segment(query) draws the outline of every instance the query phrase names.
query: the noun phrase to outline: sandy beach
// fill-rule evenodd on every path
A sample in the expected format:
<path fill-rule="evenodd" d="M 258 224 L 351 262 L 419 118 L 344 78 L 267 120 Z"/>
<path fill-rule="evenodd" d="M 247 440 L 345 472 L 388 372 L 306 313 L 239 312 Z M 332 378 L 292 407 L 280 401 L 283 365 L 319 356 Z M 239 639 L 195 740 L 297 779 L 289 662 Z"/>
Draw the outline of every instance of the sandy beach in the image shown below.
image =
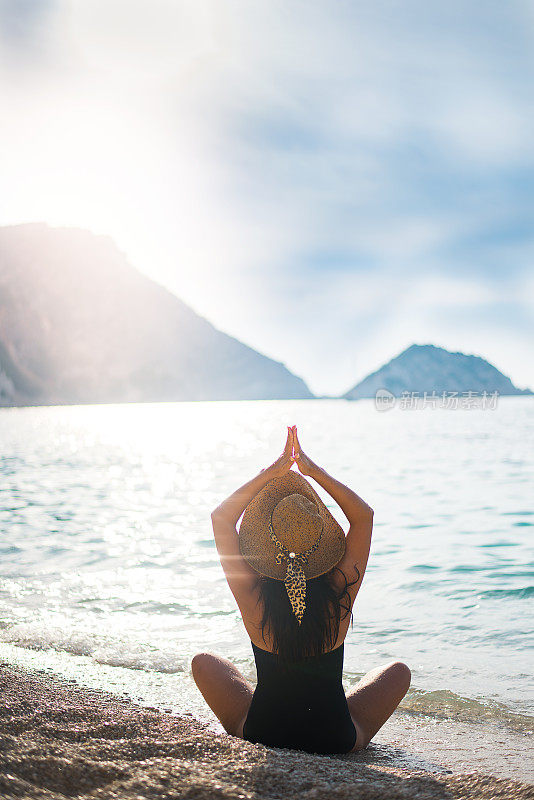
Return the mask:
<path fill-rule="evenodd" d="M 0 795 L 4 798 L 222 798 L 356 798 L 518 798 L 534 798 L 534 785 L 472 771 L 456 772 L 434 763 L 423 768 L 403 767 L 373 742 L 363 753 L 329 757 L 266 748 L 238 740 L 184 715 L 180 717 L 142 706 L 99 690 L 84 688 L 55 676 L 2 663 L 0 667 L 1 700 L 0 711 Z"/>

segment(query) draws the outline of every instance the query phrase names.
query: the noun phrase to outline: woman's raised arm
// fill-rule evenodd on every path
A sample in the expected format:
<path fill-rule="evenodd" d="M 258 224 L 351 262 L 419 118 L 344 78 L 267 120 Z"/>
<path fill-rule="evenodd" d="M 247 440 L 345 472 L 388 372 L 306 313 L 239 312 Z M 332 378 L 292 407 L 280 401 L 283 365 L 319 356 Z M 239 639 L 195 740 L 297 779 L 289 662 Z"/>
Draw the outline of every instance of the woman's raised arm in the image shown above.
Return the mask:
<path fill-rule="evenodd" d="M 366 502 L 347 486 L 334 478 L 312 461 L 302 450 L 294 427 L 294 439 L 295 461 L 300 471 L 316 480 L 331 496 L 338 503 L 349 522 L 349 529 L 346 535 L 346 545 L 345 554 L 337 566 L 346 580 L 350 583 L 349 593 L 352 605 L 362 583 L 369 556 L 371 543 L 374 511 Z"/>
<path fill-rule="evenodd" d="M 276 461 L 238 489 L 225 500 L 212 512 L 211 517 L 221 517 L 236 525 L 239 519 L 252 499 L 272 479 L 283 475 L 288 472 L 294 462 L 292 458 L 293 444 L 293 433 L 292 428 L 288 426 L 287 440 L 282 454 Z"/>
<path fill-rule="evenodd" d="M 238 520 L 254 496 L 271 480 L 288 472 L 293 463 L 292 457 L 293 439 L 292 430 L 288 427 L 287 441 L 281 456 L 272 464 L 235 491 L 211 513 L 211 519 L 217 551 L 230 588 L 242 613 L 250 614 L 257 603 L 255 592 L 257 573 L 242 557 L 239 547 L 239 538 L 236 527 Z"/>
<path fill-rule="evenodd" d="M 373 517 L 373 510 L 363 499 L 347 486 L 334 478 L 309 458 L 302 450 L 297 436 L 296 425 L 293 429 L 294 439 L 295 459 L 298 467 L 302 474 L 310 476 L 320 484 L 333 498 L 341 508 L 348 520 L 350 525 L 356 525 Z"/>

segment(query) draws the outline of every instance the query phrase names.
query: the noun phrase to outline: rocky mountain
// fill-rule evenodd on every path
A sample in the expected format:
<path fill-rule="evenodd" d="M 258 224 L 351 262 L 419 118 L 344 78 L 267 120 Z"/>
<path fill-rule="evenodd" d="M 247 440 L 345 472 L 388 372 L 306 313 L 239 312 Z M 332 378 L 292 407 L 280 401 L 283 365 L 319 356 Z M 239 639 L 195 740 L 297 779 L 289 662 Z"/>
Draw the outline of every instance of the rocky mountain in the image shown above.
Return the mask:
<path fill-rule="evenodd" d="M 385 389 L 397 396 L 401 396 L 403 392 L 419 392 L 419 396 L 434 391 L 439 395 L 445 392 L 497 392 L 501 395 L 533 394 L 529 389 L 522 390 L 515 387 L 509 378 L 484 359 L 478 356 L 454 352 L 430 344 L 422 345 L 414 344 L 357 384 L 341 397 L 352 400 L 375 397 L 377 389 Z"/>
<path fill-rule="evenodd" d="M 25 405 L 145 401 L 264 399 L 294 399 L 314 397 L 305 383 L 285 367 L 217 329 L 170 292 L 134 269 L 109 237 L 97 236 L 82 229 L 54 228 L 40 223 L 0 227 L 0 405 Z"/>

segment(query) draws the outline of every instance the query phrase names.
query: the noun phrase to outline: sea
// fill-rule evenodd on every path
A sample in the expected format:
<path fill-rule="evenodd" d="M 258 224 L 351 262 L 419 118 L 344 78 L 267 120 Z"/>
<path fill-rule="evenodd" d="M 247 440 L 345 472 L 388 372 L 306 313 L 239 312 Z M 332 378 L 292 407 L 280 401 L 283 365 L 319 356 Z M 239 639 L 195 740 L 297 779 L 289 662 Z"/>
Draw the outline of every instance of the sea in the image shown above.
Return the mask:
<path fill-rule="evenodd" d="M 534 397 L 503 397 L 485 407 L 377 407 L 373 400 L 300 400 L 140 403 L 10 408 L 0 409 L 0 661 L 39 670 L 212 724 L 215 720 L 192 681 L 190 662 L 196 652 L 213 652 L 232 660 L 253 683 L 255 676 L 251 645 L 219 562 L 210 521 L 211 509 L 281 455 L 289 425 L 296 424 L 302 449 L 330 474 L 352 488 L 375 509 L 370 559 L 345 643 L 344 686 L 348 690 L 369 670 L 393 660 L 405 661 L 412 671 L 412 686 L 398 709 L 405 714 L 477 725 L 492 724 L 517 735 L 530 736 L 534 730 L 533 651 Z M 344 530 L 349 527 L 342 511 L 321 486 L 310 480 Z"/>

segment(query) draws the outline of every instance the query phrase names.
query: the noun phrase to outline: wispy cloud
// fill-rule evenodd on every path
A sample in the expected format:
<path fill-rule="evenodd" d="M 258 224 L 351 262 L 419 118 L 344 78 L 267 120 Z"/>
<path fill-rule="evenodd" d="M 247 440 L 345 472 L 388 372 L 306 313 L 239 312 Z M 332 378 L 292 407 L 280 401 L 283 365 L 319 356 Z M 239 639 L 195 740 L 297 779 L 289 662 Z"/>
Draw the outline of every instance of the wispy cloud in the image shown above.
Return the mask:
<path fill-rule="evenodd" d="M 338 393 L 415 340 L 485 354 L 521 385 L 534 384 L 534 360 L 528 352 L 534 331 L 526 319 L 533 309 L 532 292 L 524 291 L 532 268 L 533 152 L 531 141 L 532 26 L 527 5 L 519 2 L 338 2 L 207 0 L 138 2 L 58 0 L 54 3 L 6 3 L 0 4 L 2 120 L 1 222 L 41 219 L 110 233 L 138 267 L 167 285 L 218 326 L 287 365 L 319 392 Z"/>

